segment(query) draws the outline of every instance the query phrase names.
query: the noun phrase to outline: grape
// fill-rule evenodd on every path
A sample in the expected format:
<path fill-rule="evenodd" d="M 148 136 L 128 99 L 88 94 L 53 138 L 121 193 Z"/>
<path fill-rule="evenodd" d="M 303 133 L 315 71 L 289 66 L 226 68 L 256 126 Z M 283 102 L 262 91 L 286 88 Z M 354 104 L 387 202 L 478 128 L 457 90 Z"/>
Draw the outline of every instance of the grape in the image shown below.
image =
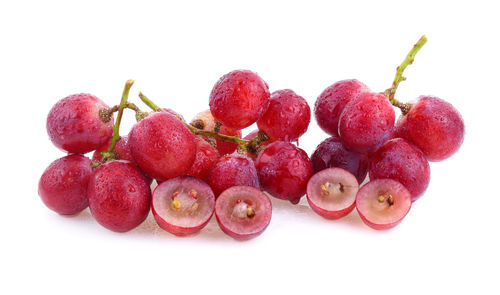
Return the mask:
<path fill-rule="evenodd" d="M 369 163 L 367 156 L 354 152 L 348 151 L 342 144 L 339 137 L 335 136 L 331 136 L 319 144 L 311 157 L 315 173 L 327 168 L 336 167 L 345 169 L 354 175 L 359 183 L 363 182 L 367 174 Z"/>
<path fill-rule="evenodd" d="M 340 116 L 346 104 L 361 93 L 370 91 L 369 88 L 358 80 L 353 79 L 351 80 L 345 80 L 339 81 L 325 89 L 316 100 L 314 111 L 316 119 L 318 124 L 324 131 L 330 135 L 338 135 L 338 124 Z"/>
<path fill-rule="evenodd" d="M 211 112 L 215 119 L 230 128 L 237 129 L 242 129 L 249 126 L 258 120 L 266 110 L 269 102 L 270 93 L 267 85 L 256 73 L 245 70 L 238 70 L 229 73 L 220 78 L 211 91 L 209 103 Z"/>
<path fill-rule="evenodd" d="M 200 137 L 196 136 L 195 140 L 197 147 L 196 156 L 193 164 L 186 174 L 186 175 L 195 177 L 203 180 L 208 182 L 208 172 L 211 167 L 216 163 L 220 156 L 218 151 L 210 144 Z"/>
<path fill-rule="evenodd" d="M 114 149 L 114 153 L 118 156 L 116 157 L 121 160 L 125 160 L 136 163 L 135 162 L 132 156 L 128 142 L 128 136 L 122 136 L 117 142 L 115 147 Z M 92 158 L 93 161 L 101 161 L 102 157 L 101 152 L 105 152 L 107 151 L 109 147 L 111 142 L 111 137 L 106 143 L 94 151 Z"/>
<path fill-rule="evenodd" d="M 256 162 L 256 166 L 262 188 L 273 196 L 280 199 L 288 200 L 294 204 L 297 204 L 305 193 L 308 180 L 313 174 L 313 166 L 306 152 L 291 143 L 278 141 L 268 145 L 260 152 Z"/>
<path fill-rule="evenodd" d="M 209 186 L 204 182 L 196 178 L 185 176 L 172 178 L 163 182 L 155 189 L 152 199 L 152 211 L 155 219 L 160 227 L 169 232 L 176 235 L 181 236 L 189 235 L 197 232 L 206 226 L 213 214 L 215 205 L 215 198 L 213 193 Z"/>
<path fill-rule="evenodd" d="M 69 155 L 53 161 L 42 175 L 39 181 L 38 190 L 39 195 L 46 206 L 50 209 L 60 214 L 67 215 L 75 214 L 80 212 L 88 206 L 87 191 L 89 181 L 91 173 L 91 162 L 88 158 L 81 155 Z"/>
<path fill-rule="evenodd" d="M 343 145 L 349 150 L 361 153 L 371 153 L 376 151 L 384 142 L 388 140 L 392 133 L 395 120 L 395 112 L 390 102 L 384 95 L 376 93 L 366 92 L 361 94 L 347 104 L 344 109 L 340 117 L 339 124 L 339 134 Z"/>
<path fill-rule="evenodd" d="M 101 165 L 95 170 L 90 178 L 88 189 L 89 206 L 93 216 L 101 225 L 110 230 L 118 232 L 126 232 L 136 227 L 144 221 L 149 213 L 151 200 L 151 190 L 146 177 L 139 169 L 136 165 L 128 161 L 120 160 L 116 160 Z"/>
<path fill-rule="evenodd" d="M 410 210 L 412 202 L 410 192 L 400 183 L 391 179 L 377 179 L 369 182 L 362 187 L 358 192 L 356 199 L 356 208 L 363 222 L 369 226 L 377 230 L 388 229 L 393 227 L 400 223 Z"/>
<path fill-rule="evenodd" d="M 239 240 L 244 240 L 252 238 L 260 234 L 266 229 L 270 222 L 272 214 L 272 206 L 269 197 L 261 191 L 253 187 L 245 186 L 234 186 L 224 191 L 216 201 L 215 210 L 215 214 L 219 225 L 223 232 L 232 237 Z"/>
<path fill-rule="evenodd" d="M 397 128 L 398 132 L 398 136 L 407 139 L 421 149 L 429 161 L 441 161 L 453 155 L 460 147 L 464 140 L 465 128 L 463 120 L 459 112 L 449 103 L 439 98 L 430 96 L 420 96 L 417 101 L 411 107 L 410 111 L 398 121 Z"/>
<path fill-rule="evenodd" d="M 355 176 L 348 171 L 341 168 L 327 168 L 313 175 L 310 179 L 307 185 L 307 199 L 310 206 L 316 213 L 328 219 L 337 219 L 348 214 L 354 209 L 356 196 L 359 189 L 359 185 Z"/>
<path fill-rule="evenodd" d="M 147 175 L 160 181 L 170 178 L 186 174 L 194 162 L 196 154 L 196 145 L 193 134 L 189 130 L 183 123 L 174 116 L 165 112 L 155 112 L 138 122 L 132 129 L 129 135 L 129 143 L 133 158 L 137 164 Z"/>
<path fill-rule="evenodd" d="M 243 185 L 244 186 L 250 186 L 259 188 L 259 182 L 257 172 L 253 161 L 246 156 L 236 153 L 234 154 L 222 156 L 212 167 L 209 171 L 208 178 L 208 183 L 212 189 L 216 197 L 216 198 L 225 190 L 231 187 Z"/>
<path fill-rule="evenodd" d="M 370 156 L 370 166 L 369 171 L 370 175 L 370 179 L 374 179 L 387 178 L 396 180 L 406 187 L 411 194 L 413 201 L 419 198 L 425 192 L 430 180 L 430 166 L 423 153 L 414 145 L 402 138 L 396 138 L 387 142 L 375 153 Z"/>
<path fill-rule="evenodd" d="M 279 90 L 272 93 L 267 110 L 257 122 L 257 125 L 260 130 L 264 132 L 274 141 L 278 140 L 285 141 L 296 141 L 301 135 L 305 133 L 310 122 L 311 113 L 310 108 L 305 99 L 291 90 L 287 89 L 285 90 Z"/>
<path fill-rule="evenodd" d="M 108 121 L 104 123 L 102 113 L 110 108 L 98 98 L 89 94 L 75 94 L 62 99 L 53 106 L 48 115 L 46 126 L 50 139 L 56 147 L 70 153 L 74 153 L 85 154 L 98 148 L 108 141 L 112 134 L 113 122 L 112 116 L 108 117 Z"/>
<path fill-rule="evenodd" d="M 206 131 L 213 131 L 215 127 L 215 121 L 209 109 L 205 111 L 198 113 L 193 119 L 190 124 L 199 129 Z M 220 155 L 224 155 L 233 153 L 237 148 L 238 144 L 228 141 L 224 141 L 219 138 L 215 138 L 216 146 L 218 151 Z M 218 133 L 225 135 L 232 136 L 236 136 L 241 137 L 242 135 L 241 130 L 232 129 L 224 125 L 221 125 Z"/>

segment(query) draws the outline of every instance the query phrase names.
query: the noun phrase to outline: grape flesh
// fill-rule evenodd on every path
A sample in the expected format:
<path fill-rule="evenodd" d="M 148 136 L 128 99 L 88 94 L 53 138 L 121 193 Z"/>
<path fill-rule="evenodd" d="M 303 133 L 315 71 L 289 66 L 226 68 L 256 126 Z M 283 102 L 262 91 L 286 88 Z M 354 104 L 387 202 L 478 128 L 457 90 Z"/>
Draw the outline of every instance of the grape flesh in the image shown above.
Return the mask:
<path fill-rule="evenodd" d="M 211 92 L 209 102 L 211 112 L 215 119 L 230 128 L 235 129 L 242 129 L 248 127 L 259 119 L 266 110 L 269 102 L 270 93 L 267 84 L 256 73 L 246 70 L 236 70 L 225 75 L 218 80 Z"/>
<path fill-rule="evenodd" d="M 354 175 L 359 183 L 362 183 L 366 177 L 368 170 L 369 162 L 367 156 L 359 153 L 349 151 L 343 146 L 339 137 L 335 136 L 331 136 L 319 144 L 311 157 L 315 173 L 327 168 L 336 167 L 342 168 L 348 171 Z"/>
<path fill-rule="evenodd" d="M 425 191 L 430 181 L 430 166 L 423 153 L 416 146 L 404 139 L 400 138 L 396 138 L 387 142 L 375 153 L 370 156 L 370 165 L 369 172 L 371 180 L 376 179 L 383 179 L 387 178 L 396 180 L 406 187 L 411 194 L 412 201 L 418 199 Z"/>
<path fill-rule="evenodd" d="M 81 155 L 69 155 L 53 161 L 42 175 L 39 181 L 38 190 L 39 195 L 46 206 L 50 209 L 62 215 L 70 215 L 78 213 L 85 209 L 88 205 L 87 190 L 90 177 L 92 172 L 91 167 L 91 162 L 88 158 Z"/>
<path fill-rule="evenodd" d="M 90 179 L 88 189 L 88 195 L 90 211 L 94 217 L 101 225 L 110 230 L 117 232 L 126 232 L 136 227 L 144 221 L 149 213 L 151 200 L 151 190 L 147 178 L 136 165 L 128 161 L 116 160 L 101 165 L 95 169 Z"/>
<path fill-rule="evenodd" d="M 383 94 L 368 92 L 361 94 L 347 104 L 340 117 L 339 124 L 339 133 L 342 143 L 347 149 L 355 152 L 368 154 L 375 151 L 385 142 L 389 139 L 394 129 L 395 115 L 394 109 L 388 99 Z"/>
<path fill-rule="evenodd" d="M 297 204 L 305 193 L 308 180 L 313 174 L 313 165 L 306 152 L 291 143 L 287 142 L 278 141 L 268 145 L 260 152 L 256 162 L 256 167 L 258 172 L 260 183 L 262 188 L 273 196 L 280 199 L 289 200 L 292 204 Z"/>
<path fill-rule="evenodd" d="M 324 90 L 317 99 L 315 104 L 314 111 L 316 119 L 318 124 L 324 131 L 330 135 L 338 135 L 338 124 L 340 116 L 346 105 L 350 101 L 361 93 L 370 91 L 366 85 L 355 79 L 343 80 L 335 83 Z"/>
<path fill-rule="evenodd" d="M 210 144 L 200 137 L 196 135 L 195 140 L 197 148 L 195 159 L 193 164 L 186 174 L 186 175 L 198 178 L 208 182 L 208 173 L 210 168 L 216 163 L 220 156 L 218 151 Z"/>
<path fill-rule="evenodd" d="M 47 131 L 50 139 L 56 147 L 70 153 L 85 154 L 98 148 L 107 142 L 112 135 L 113 121 L 112 115 L 107 122 L 104 122 L 101 117 L 103 110 L 108 110 L 109 108 L 105 103 L 95 96 L 88 94 L 75 94 L 64 98 L 59 101 L 53 106 L 48 115 L 46 125 Z"/>
<path fill-rule="evenodd" d="M 334 167 L 325 169 L 313 175 L 310 179 L 307 185 L 307 200 L 311 208 L 318 214 L 327 219 L 338 219 L 348 214 L 354 209 L 356 196 L 359 189 L 359 185 L 355 176 L 348 171 L 341 168 Z"/>
<path fill-rule="evenodd" d="M 296 141 L 299 137 L 305 133 L 310 122 L 311 114 L 310 108 L 305 99 L 289 89 L 279 90 L 272 93 L 269 101 L 269 105 L 266 111 L 257 122 L 257 125 L 260 130 L 266 133 L 272 141 Z"/>
<path fill-rule="evenodd" d="M 153 215 L 159 226 L 170 233 L 180 236 L 194 234 L 206 226 L 213 214 L 215 206 L 215 198 L 213 193 L 209 186 L 204 182 L 196 178 L 184 176 L 169 179 L 163 182 L 155 189 L 152 199 L 152 209 Z"/>
<path fill-rule="evenodd" d="M 132 129 L 129 135 L 129 143 L 133 158 L 139 167 L 150 177 L 161 181 L 178 176 L 185 175 L 194 162 L 196 154 L 196 145 L 193 134 L 189 130 L 177 117 L 165 112 L 155 112 L 138 122 Z"/>
<path fill-rule="evenodd" d="M 216 201 L 215 208 L 215 214 L 219 225 L 223 232 L 232 237 L 239 240 L 246 240 L 255 237 L 263 232 L 269 224 L 272 216 L 272 206 L 269 197 L 261 191 L 253 187 L 245 186 L 234 186 L 224 191 Z"/>
<path fill-rule="evenodd" d="M 225 190 L 234 186 L 251 186 L 259 189 L 259 181 L 256 169 L 253 161 L 246 156 L 235 153 L 234 154 L 222 156 L 211 168 L 208 174 L 208 182 L 214 193 L 216 198 Z"/>
<path fill-rule="evenodd" d="M 356 197 L 356 208 L 363 222 L 374 229 L 382 230 L 391 228 L 399 224 L 409 211 L 412 204 L 410 192 L 400 183 L 391 179 L 377 179 L 369 182 L 360 189 Z"/>
<path fill-rule="evenodd" d="M 411 107 L 410 111 L 399 120 L 396 128 L 398 132 L 397 136 L 407 139 L 418 147 L 425 155 L 429 161 L 441 161 L 453 155 L 460 147 L 463 142 L 465 133 L 465 128 L 463 120 L 459 112 L 449 103 L 439 98 L 431 96 L 420 96 L 417 101 Z"/>

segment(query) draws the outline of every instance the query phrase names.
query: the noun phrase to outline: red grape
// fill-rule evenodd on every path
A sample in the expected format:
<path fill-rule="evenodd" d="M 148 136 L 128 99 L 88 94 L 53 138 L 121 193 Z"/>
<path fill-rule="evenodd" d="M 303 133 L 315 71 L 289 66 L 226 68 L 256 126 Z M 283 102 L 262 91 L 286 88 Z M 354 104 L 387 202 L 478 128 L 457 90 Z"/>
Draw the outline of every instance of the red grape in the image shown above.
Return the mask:
<path fill-rule="evenodd" d="M 152 211 L 155 219 L 160 227 L 171 233 L 179 236 L 183 236 L 195 233 L 202 229 L 209 221 L 213 214 L 215 205 L 215 198 L 213 193 L 209 186 L 204 182 L 196 178 L 184 176 L 169 179 L 163 182 L 155 189 L 152 199 Z"/>
<path fill-rule="evenodd" d="M 272 212 L 272 206 L 269 197 L 261 191 L 253 187 L 245 186 L 234 186 L 224 191 L 216 201 L 215 208 L 215 214 L 219 225 L 223 232 L 232 237 L 239 240 L 243 240 L 252 238 L 262 233 L 270 223 Z"/>
<path fill-rule="evenodd" d="M 356 199 L 356 208 L 362 220 L 369 226 L 377 230 L 388 229 L 393 227 L 400 223 L 410 210 L 412 202 L 410 192 L 400 183 L 391 179 L 377 179 L 369 182 L 362 187 L 358 192 Z"/>
<path fill-rule="evenodd" d="M 463 120 L 459 112 L 449 103 L 439 98 L 430 96 L 420 96 L 416 103 L 412 104 L 410 111 L 398 121 L 397 130 L 400 137 L 407 139 L 421 149 L 429 161 L 441 161 L 453 155 L 460 147 L 464 140 L 465 128 Z"/>
<path fill-rule="evenodd" d="M 354 209 L 356 196 L 359 189 L 359 185 L 355 176 L 346 170 L 339 168 L 327 168 L 313 175 L 310 179 L 307 185 L 307 199 L 310 206 L 316 213 L 328 219 L 337 219 L 348 214 Z"/>
<path fill-rule="evenodd" d="M 194 162 L 196 153 L 196 145 L 193 134 L 189 130 L 183 123 L 174 116 L 165 112 L 155 112 L 138 122 L 132 129 L 129 135 L 129 143 L 133 158 L 137 164 L 147 175 L 160 181 L 170 178 L 183 175 L 187 172 Z"/>
<path fill-rule="evenodd" d="M 388 140 L 392 133 L 394 127 L 395 117 L 395 112 L 390 102 L 384 95 L 376 93 L 366 92 L 361 94 L 347 104 L 344 109 L 340 117 L 339 124 L 339 134 L 343 145 L 349 150 L 361 153 L 371 153 L 377 150 L 384 142 Z"/>
<path fill-rule="evenodd" d="M 279 90 L 272 93 L 269 101 L 269 105 L 267 109 L 257 122 L 257 125 L 260 130 L 266 133 L 273 141 L 277 140 L 286 141 L 296 141 L 301 135 L 305 133 L 310 122 L 311 113 L 310 108 L 305 99 L 291 90 L 287 89 L 285 90 Z"/>
<path fill-rule="evenodd" d="M 198 113 L 193 119 L 190 124 L 199 129 L 206 131 L 213 131 L 215 127 L 215 121 L 209 109 L 205 111 Z M 228 141 L 224 141 L 219 138 L 215 138 L 216 146 L 218 151 L 220 155 L 224 155 L 233 153 L 237 148 L 238 144 Z M 232 129 L 224 125 L 221 125 L 218 133 L 225 135 L 232 136 L 236 136 L 241 137 L 242 135 L 241 130 Z"/>
<path fill-rule="evenodd" d="M 259 188 L 259 184 L 257 172 L 253 161 L 246 156 L 235 153 L 234 154 L 222 156 L 212 167 L 209 171 L 208 176 L 208 182 L 214 193 L 216 198 L 225 190 L 231 187 L 243 185 Z"/>
<path fill-rule="evenodd" d="M 210 144 L 200 137 L 196 136 L 195 140 L 197 147 L 196 156 L 193 164 L 186 174 L 186 175 L 196 177 L 205 181 L 208 182 L 208 171 L 220 157 L 219 152 Z"/>
<path fill-rule="evenodd" d="M 39 181 L 38 190 L 39 195 L 47 207 L 60 214 L 68 215 L 78 213 L 85 209 L 88 205 L 87 191 L 89 179 L 92 172 L 91 167 L 91 162 L 88 158 L 81 155 L 69 155 L 53 161 L 42 175 Z"/>
<path fill-rule="evenodd" d="M 220 78 L 211 91 L 209 103 L 211 112 L 215 119 L 230 128 L 237 129 L 242 129 L 249 126 L 258 120 L 265 111 L 268 105 L 270 95 L 268 86 L 256 73 L 245 70 L 238 70 L 229 73 Z"/>
<path fill-rule="evenodd" d="M 406 187 L 411 194 L 413 201 L 419 198 L 425 192 L 430 180 L 430 166 L 423 153 L 414 145 L 402 138 L 396 138 L 387 142 L 375 153 L 370 156 L 370 166 L 369 171 L 370 175 L 370 179 L 374 179 L 387 178 L 396 180 Z"/>
<path fill-rule="evenodd" d="M 136 165 L 128 161 L 117 160 L 103 164 L 96 168 L 91 177 L 89 182 L 88 193 L 89 205 L 91 212 L 94 217 L 101 225 L 110 230 L 118 232 L 126 232 L 136 227 L 144 221 L 149 213 L 151 200 L 151 191 L 147 178 L 139 169 Z"/>
<path fill-rule="evenodd" d="M 113 122 L 112 115 L 107 123 L 102 120 L 102 112 L 110 108 L 98 98 L 89 94 L 75 94 L 62 99 L 54 105 L 48 114 L 46 126 L 49 137 L 55 146 L 70 153 L 76 153 L 83 154 L 94 150 L 98 148 L 108 141 L 112 134 Z"/>
<path fill-rule="evenodd" d="M 128 142 L 128 136 L 122 136 L 118 141 L 114 149 L 114 152 L 120 160 L 125 160 L 130 161 L 135 163 L 135 162 L 132 156 Z M 111 142 L 111 137 L 106 143 L 94 151 L 92 158 L 93 161 L 101 161 L 102 157 L 101 152 L 106 152 L 108 149 Z"/>
<path fill-rule="evenodd" d="M 327 168 L 336 167 L 345 169 L 354 175 L 359 183 L 363 182 L 367 174 L 369 163 L 366 155 L 361 154 L 347 150 L 342 144 L 339 137 L 333 136 L 326 139 L 318 145 L 311 157 L 315 173 Z"/>
<path fill-rule="evenodd" d="M 256 167 L 258 172 L 260 183 L 262 188 L 273 196 L 281 199 L 288 200 L 294 204 L 297 204 L 305 193 L 308 180 L 313 174 L 313 165 L 306 152 L 291 143 L 278 141 L 268 145 L 260 152 L 256 162 Z"/>
<path fill-rule="evenodd" d="M 316 100 L 314 111 L 318 125 L 327 133 L 331 135 L 338 135 L 338 124 L 340 116 L 347 103 L 361 93 L 370 91 L 369 88 L 358 80 L 353 79 L 351 80 L 345 80 L 339 81 L 325 89 Z"/>

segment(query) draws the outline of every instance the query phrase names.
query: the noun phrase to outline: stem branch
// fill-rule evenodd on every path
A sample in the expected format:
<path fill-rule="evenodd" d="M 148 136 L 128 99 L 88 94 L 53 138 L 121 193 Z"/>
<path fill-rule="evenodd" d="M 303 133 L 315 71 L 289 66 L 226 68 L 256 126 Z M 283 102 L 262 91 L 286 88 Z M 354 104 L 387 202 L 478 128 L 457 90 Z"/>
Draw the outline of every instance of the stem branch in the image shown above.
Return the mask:
<path fill-rule="evenodd" d="M 118 107 L 118 112 L 117 117 L 115 123 L 113 127 L 113 131 L 112 135 L 111 142 L 106 152 L 103 153 L 102 163 L 104 163 L 107 159 L 115 156 L 114 151 L 116 144 L 120 138 L 119 131 L 120 125 L 124 110 L 127 106 L 127 102 L 130 89 L 135 81 L 133 80 L 128 80 L 125 85 L 122 95 L 121 101 Z"/>
<path fill-rule="evenodd" d="M 392 87 L 382 93 L 390 100 L 391 104 L 401 109 L 404 114 L 408 112 L 410 107 L 408 104 L 402 103 L 395 99 L 395 94 L 398 87 L 400 83 L 407 79 L 402 75 L 407 66 L 413 63 L 415 57 L 419 50 L 424 46 L 427 41 L 426 35 L 423 35 L 417 42 L 407 55 L 403 62 L 398 66 L 395 77 L 393 82 Z"/>

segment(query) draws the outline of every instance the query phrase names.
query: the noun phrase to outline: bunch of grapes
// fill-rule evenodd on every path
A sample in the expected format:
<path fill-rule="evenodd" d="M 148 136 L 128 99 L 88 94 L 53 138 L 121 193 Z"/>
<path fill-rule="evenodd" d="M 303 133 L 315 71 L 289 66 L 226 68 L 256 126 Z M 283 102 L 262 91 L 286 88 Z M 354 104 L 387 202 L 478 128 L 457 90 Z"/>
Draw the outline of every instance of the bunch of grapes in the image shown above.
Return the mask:
<path fill-rule="evenodd" d="M 450 104 L 436 97 L 422 96 L 412 103 L 401 103 L 394 98 L 399 83 L 405 79 L 401 74 L 427 40 L 423 36 L 410 52 L 398 70 L 392 87 L 381 93 L 372 92 L 367 86 L 356 80 L 342 80 L 328 87 L 317 99 L 314 110 L 317 123 L 330 137 L 321 142 L 310 158 L 306 152 L 297 146 L 299 137 L 307 131 L 311 117 L 311 110 L 305 99 L 290 89 L 280 90 L 270 93 L 268 84 L 253 71 L 239 70 L 228 73 L 216 82 L 209 99 L 209 110 L 198 113 L 189 124 L 176 112 L 159 106 L 140 92 L 139 97 L 153 111 L 145 112 L 127 100 L 134 81 L 127 81 L 120 104 L 110 107 L 92 94 L 79 94 L 66 97 L 54 105 L 47 118 L 47 130 L 51 141 L 68 155 L 55 161 L 45 170 L 39 182 L 39 194 L 46 206 L 60 214 L 76 214 L 88 207 L 93 216 L 102 226 L 117 232 L 126 232 L 140 225 L 151 211 L 159 226 L 170 233 L 180 236 L 194 234 L 203 228 L 214 214 L 222 231 L 235 239 L 249 239 L 262 233 L 270 222 L 272 214 L 270 196 L 297 204 L 305 194 L 312 209 L 325 218 L 336 219 L 346 215 L 356 208 L 363 221 L 374 229 L 385 229 L 397 225 L 409 211 L 412 203 L 423 194 L 430 180 L 429 161 L 440 161 L 449 157 L 459 149 L 464 137 L 464 123 L 458 111 Z M 137 122 L 126 136 L 120 136 L 120 124 L 125 108 L 134 111 Z M 242 139 L 242 130 L 255 123 L 259 128 Z M 401 109 L 402 114 L 396 124 L 394 106 Z M 158 184 L 152 193 L 151 186 L 154 180 Z M 83 155 L 93 151 L 92 160 Z"/>

